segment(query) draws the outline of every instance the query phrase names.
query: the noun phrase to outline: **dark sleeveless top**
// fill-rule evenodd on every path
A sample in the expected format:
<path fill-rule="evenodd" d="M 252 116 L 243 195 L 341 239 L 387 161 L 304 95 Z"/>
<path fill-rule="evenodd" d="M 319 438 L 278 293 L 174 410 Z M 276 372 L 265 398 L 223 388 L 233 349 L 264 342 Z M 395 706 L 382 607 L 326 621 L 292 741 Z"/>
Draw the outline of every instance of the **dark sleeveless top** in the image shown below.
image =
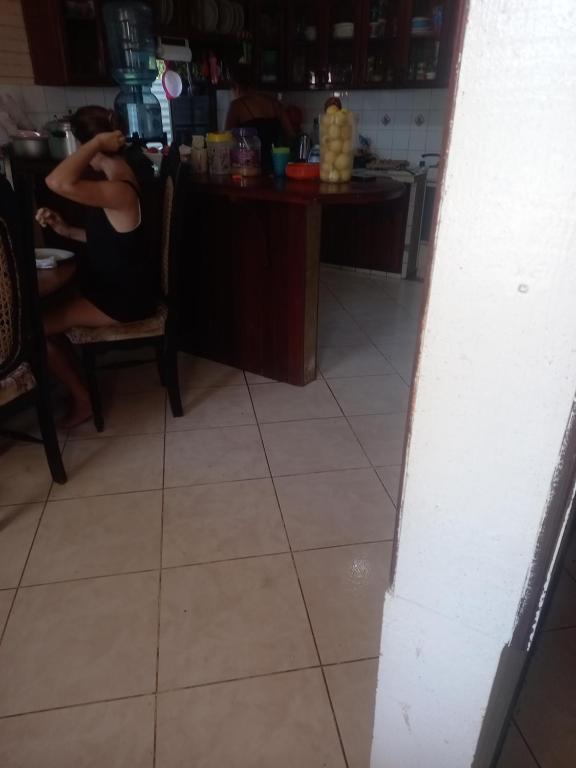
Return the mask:
<path fill-rule="evenodd" d="M 264 171 L 270 171 L 272 168 L 272 145 L 279 145 L 281 136 L 282 128 L 281 123 L 278 117 L 255 117 L 246 100 L 241 100 L 245 108 L 252 117 L 250 120 L 243 121 L 240 127 L 251 127 L 256 129 L 261 142 L 261 150 L 262 166 Z"/>
<path fill-rule="evenodd" d="M 123 233 L 115 230 L 102 208 L 89 208 L 86 224 L 87 248 L 78 260 L 78 281 L 82 294 L 112 319 L 122 322 L 131 322 L 144 319 L 154 314 L 159 299 L 159 267 L 154 249 L 154 238 L 150 236 L 145 225 L 145 213 L 141 193 L 131 181 L 122 180 L 133 188 L 138 196 L 140 207 L 140 221 L 136 229 Z"/>

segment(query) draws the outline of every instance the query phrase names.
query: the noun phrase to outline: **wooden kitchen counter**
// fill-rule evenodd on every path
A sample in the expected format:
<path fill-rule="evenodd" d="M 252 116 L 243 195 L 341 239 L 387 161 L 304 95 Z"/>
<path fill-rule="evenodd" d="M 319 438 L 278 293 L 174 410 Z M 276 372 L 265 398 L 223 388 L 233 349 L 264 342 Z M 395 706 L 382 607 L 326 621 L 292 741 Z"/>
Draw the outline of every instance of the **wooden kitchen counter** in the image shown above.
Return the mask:
<path fill-rule="evenodd" d="M 377 204 L 400 198 L 404 193 L 405 188 L 403 184 L 385 178 L 362 182 L 352 182 L 344 184 L 331 184 L 318 181 L 297 181 L 286 178 L 279 179 L 268 177 L 249 177 L 241 179 L 235 179 L 229 176 L 202 176 L 192 177 L 194 185 L 210 194 L 226 196 L 231 199 L 251 200 L 266 202 L 279 202 L 287 204 L 304 205 L 315 203 L 341 205 L 362 205 Z"/>
<path fill-rule="evenodd" d="M 406 201 L 406 185 L 389 180 L 332 185 L 317 181 L 309 182 L 258 178 L 235 181 L 228 177 L 190 177 L 188 189 L 189 226 L 183 243 L 181 344 L 183 349 L 277 380 L 302 386 L 316 378 L 319 271 L 323 242 L 335 240 L 340 225 L 343 242 L 349 244 L 351 215 L 368 236 L 368 219 L 358 219 L 359 212 L 380 223 L 397 214 Z"/>

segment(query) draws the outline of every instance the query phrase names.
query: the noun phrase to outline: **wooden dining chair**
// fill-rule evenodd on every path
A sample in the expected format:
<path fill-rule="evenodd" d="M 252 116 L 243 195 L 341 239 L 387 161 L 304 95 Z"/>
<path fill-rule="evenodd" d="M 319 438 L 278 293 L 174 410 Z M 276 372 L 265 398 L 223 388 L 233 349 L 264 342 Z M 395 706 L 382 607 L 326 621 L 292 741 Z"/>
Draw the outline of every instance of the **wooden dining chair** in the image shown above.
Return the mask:
<path fill-rule="evenodd" d="M 0 428 L 0 434 L 11 439 L 43 443 L 51 474 L 55 482 L 65 483 L 67 479 L 61 456 L 53 415 L 46 363 L 46 351 L 40 311 L 33 243 L 33 221 L 32 186 L 25 178 L 17 179 L 15 192 L 6 178 L 0 175 L 0 421 L 31 405 L 36 409 L 42 439 L 14 430 Z"/>
<path fill-rule="evenodd" d="M 104 430 L 104 420 L 97 374 L 97 354 L 119 349 L 127 350 L 151 345 L 155 347 L 160 379 L 167 391 L 172 413 L 176 418 L 183 415 L 178 375 L 178 341 L 180 274 L 179 260 L 182 249 L 183 213 L 183 188 L 185 169 L 173 154 L 163 161 L 160 174 L 160 186 L 162 206 L 160 249 L 160 272 L 161 298 L 156 313 L 151 317 L 141 321 L 97 328 L 75 327 L 66 333 L 72 343 L 81 347 L 82 360 L 90 393 L 94 423 L 98 433 Z M 111 367 L 104 364 L 101 368 Z"/>

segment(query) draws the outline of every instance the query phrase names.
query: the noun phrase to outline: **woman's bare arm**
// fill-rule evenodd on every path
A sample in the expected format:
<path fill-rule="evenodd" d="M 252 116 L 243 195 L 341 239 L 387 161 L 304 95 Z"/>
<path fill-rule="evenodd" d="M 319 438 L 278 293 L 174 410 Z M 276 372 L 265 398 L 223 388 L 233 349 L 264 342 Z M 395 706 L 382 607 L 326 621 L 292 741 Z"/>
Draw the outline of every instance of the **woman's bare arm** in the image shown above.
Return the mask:
<path fill-rule="evenodd" d="M 35 217 L 40 226 L 44 228 L 48 226 L 52 228 L 56 233 L 66 238 L 81 242 L 86 242 L 86 231 L 81 228 L 72 226 L 65 222 L 58 213 L 48 208 L 43 207 L 38 210 Z"/>
<path fill-rule="evenodd" d="M 99 134 L 83 145 L 74 153 L 60 163 L 46 178 L 46 184 L 53 192 L 73 201 L 89 206 L 113 210 L 120 210 L 129 206 L 134 201 L 134 192 L 130 186 L 120 181 L 83 181 L 82 175 L 96 154 L 100 152 L 107 153 L 116 153 L 125 145 L 125 139 L 120 131 Z"/>

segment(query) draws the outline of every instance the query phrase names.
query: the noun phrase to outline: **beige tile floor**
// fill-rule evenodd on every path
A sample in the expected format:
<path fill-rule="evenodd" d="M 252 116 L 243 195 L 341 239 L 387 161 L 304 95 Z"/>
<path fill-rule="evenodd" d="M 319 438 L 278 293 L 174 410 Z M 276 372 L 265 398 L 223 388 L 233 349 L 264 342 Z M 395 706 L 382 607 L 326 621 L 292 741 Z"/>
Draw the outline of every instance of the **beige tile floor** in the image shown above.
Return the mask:
<path fill-rule="evenodd" d="M 182 355 L 181 375 L 185 416 L 172 419 L 153 364 L 102 374 L 107 428 L 100 436 L 87 424 L 62 437 L 69 482 L 61 487 L 50 483 L 41 446 L 0 445 L 0 672 L 0 765 L 4 768 L 222 768 L 289 767 L 364 768 L 368 767 L 382 601 L 389 573 L 409 385 L 421 285 L 407 286 L 331 270 L 323 274 L 320 309 L 319 378 L 306 388 L 295 388 L 205 360 Z M 381 343 L 394 350 L 398 366 L 380 349 Z"/>
<path fill-rule="evenodd" d="M 321 278 L 319 380 L 302 390 L 209 361 L 182 355 L 181 376 L 186 415 L 173 420 L 152 364 L 103 375 L 108 425 L 102 436 L 85 426 L 62 438 L 69 484 L 52 486 L 41 447 L 0 444 L 0 763 L 1 768 L 274 768 L 368 768 L 382 602 L 388 578 L 410 380 L 422 291 L 420 284 L 372 279 L 344 271 L 325 270 Z M 564 763 L 537 763 L 518 728 L 507 747 L 511 760 L 499 768 L 564 768 Z M 556 608 L 558 622 L 570 624 L 569 599 Z M 564 657 L 574 652 L 570 631 L 565 628 Z"/>

